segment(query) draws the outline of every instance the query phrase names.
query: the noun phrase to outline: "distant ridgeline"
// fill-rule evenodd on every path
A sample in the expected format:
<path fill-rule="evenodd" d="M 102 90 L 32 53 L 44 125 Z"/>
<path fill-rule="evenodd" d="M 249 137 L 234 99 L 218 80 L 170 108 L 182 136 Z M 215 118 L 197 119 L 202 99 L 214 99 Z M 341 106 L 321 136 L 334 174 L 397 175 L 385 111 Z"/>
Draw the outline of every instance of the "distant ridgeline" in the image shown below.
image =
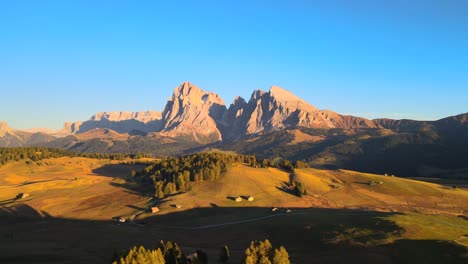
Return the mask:
<path fill-rule="evenodd" d="M 149 155 L 143 154 L 122 154 L 116 153 L 112 154 L 96 153 L 79 153 L 72 151 L 55 148 L 35 147 L 20 147 L 16 148 L 0 148 L 0 166 L 12 161 L 28 160 L 37 161 L 44 159 L 52 158 L 65 157 L 84 157 L 88 158 L 101 159 L 122 160 L 128 158 L 137 158 L 150 157 Z"/>
<path fill-rule="evenodd" d="M 236 154 L 212 153 L 199 153 L 186 156 L 163 158 L 146 167 L 141 171 L 132 171 L 130 176 L 136 180 L 143 183 L 153 183 L 155 190 L 155 196 L 161 199 L 166 196 L 181 192 L 191 191 L 191 182 L 213 181 L 220 177 L 227 169 L 231 165 L 235 163 L 240 163 L 249 164 L 249 166 L 262 168 L 273 167 L 282 169 L 293 173 L 295 168 L 304 168 L 308 167 L 307 163 L 300 161 L 293 162 L 283 159 L 268 160 L 268 159 L 257 160 L 255 156 L 242 155 Z"/>

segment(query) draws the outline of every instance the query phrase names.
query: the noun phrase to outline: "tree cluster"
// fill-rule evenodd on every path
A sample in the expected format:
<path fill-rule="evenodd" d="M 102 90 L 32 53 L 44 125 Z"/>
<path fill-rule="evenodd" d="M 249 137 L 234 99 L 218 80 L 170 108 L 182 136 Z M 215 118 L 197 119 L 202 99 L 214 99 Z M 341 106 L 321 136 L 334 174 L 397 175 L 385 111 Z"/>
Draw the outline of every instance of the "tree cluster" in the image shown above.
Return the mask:
<path fill-rule="evenodd" d="M 264 241 L 252 241 L 249 247 L 245 250 L 245 254 L 243 262 L 245 264 L 290 264 L 289 255 L 285 248 L 281 245 L 280 248 L 274 249 L 272 245 L 268 239 Z"/>
<path fill-rule="evenodd" d="M 208 255 L 202 250 L 198 249 L 191 254 L 185 255 L 177 243 L 169 241 L 165 242 L 161 240 L 156 248 L 152 250 L 141 246 L 136 246 L 129 250 L 118 256 L 114 256 L 112 260 L 112 264 L 147 264 L 185 264 L 189 263 L 194 264 L 204 264 L 208 263 Z M 289 255 L 285 248 L 281 246 L 275 250 L 269 240 L 259 241 L 261 242 L 252 241 L 249 247 L 245 250 L 245 254 L 241 263 L 248 264 L 290 264 Z M 230 259 L 229 246 L 223 245 L 219 254 L 218 261 L 222 263 L 227 263 Z"/>
<path fill-rule="evenodd" d="M 131 249 L 125 254 L 116 260 L 113 260 L 112 264 L 132 264 L 136 263 L 141 264 L 165 264 L 166 262 L 161 250 L 158 248 L 154 250 L 149 250 L 141 246 L 136 246 Z"/>
<path fill-rule="evenodd" d="M 303 184 L 303 183 L 298 180 L 297 176 L 293 174 L 293 175 L 290 176 L 289 188 L 292 193 L 299 197 L 301 197 L 308 194 L 307 190 Z"/>
<path fill-rule="evenodd" d="M 155 191 L 155 196 L 161 199 L 167 196 L 180 192 L 186 192 L 192 189 L 190 182 L 213 181 L 219 178 L 227 169 L 230 165 L 236 162 L 242 162 L 247 159 L 240 155 L 234 155 L 218 153 L 200 153 L 179 157 L 164 158 L 148 166 L 140 172 L 132 172 L 130 176 L 142 179 L 151 179 L 153 183 Z"/>
<path fill-rule="evenodd" d="M 174 242 L 169 241 L 165 242 L 161 240 L 158 245 L 154 250 L 148 249 L 142 246 L 136 246 L 124 253 L 120 256 L 114 257 L 113 264 L 160 264 L 182 264 L 191 263 L 196 264 L 208 263 L 207 256 L 205 252 L 201 250 L 198 250 L 192 254 L 187 257 L 182 251 L 178 244 Z"/>

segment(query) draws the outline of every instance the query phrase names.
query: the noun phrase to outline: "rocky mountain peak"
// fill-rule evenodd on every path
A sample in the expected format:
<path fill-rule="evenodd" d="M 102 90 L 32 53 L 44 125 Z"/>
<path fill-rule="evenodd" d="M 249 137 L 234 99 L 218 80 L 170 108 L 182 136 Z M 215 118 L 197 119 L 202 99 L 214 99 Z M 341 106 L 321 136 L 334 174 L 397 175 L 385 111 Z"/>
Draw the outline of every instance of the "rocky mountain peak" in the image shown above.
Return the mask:
<path fill-rule="evenodd" d="M 174 89 L 173 95 L 177 97 L 186 96 L 194 95 L 195 97 L 202 92 L 202 90 L 198 87 L 187 81 L 182 83 L 179 86 Z"/>
<path fill-rule="evenodd" d="M 269 91 L 269 96 L 275 100 L 275 101 L 280 102 L 288 107 L 303 109 L 307 111 L 315 111 L 319 110 L 315 107 L 311 105 L 289 91 L 278 86 L 271 86 L 270 90 Z"/>
<path fill-rule="evenodd" d="M 13 131 L 13 129 L 5 122 L 0 121 L 0 136 L 3 136 L 9 132 Z"/>
<path fill-rule="evenodd" d="M 266 94 L 268 93 L 262 90 L 256 89 L 258 90 L 254 90 L 249 101 L 249 102 L 252 101 L 258 100 Z"/>
<path fill-rule="evenodd" d="M 236 96 L 232 104 L 230 105 L 233 106 L 243 106 L 247 104 L 247 103 L 244 98 L 240 97 L 241 96 Z"/>
<path fill-rule="evenodd" d="M 218 94 L 211 92 L 207 92 L 201 89 L 197 86 L 189 82 L 184 82 L 175 88 L 172 97 L 167 101 L 178 101 L 185 105 L 189 104 L 194 105 L 199 105 L 208 104 L 206 105 L 217 104 L 224 105 L 224 101 L 222 99 Z"/>
<path fill-rule="evenodd" d="M 200 142 L 210 142 L 223 139 L 217 126 L 224 114 L 227 110 L 221 97 L 215 93 L 207 92 L 188 82 L 185 82 L 174 89 L 174 93 L 168 102 L 162 114 L 163 122 L 162 133 L 169 136 L 176 136 L 180 135 L 189 136 Z"/>

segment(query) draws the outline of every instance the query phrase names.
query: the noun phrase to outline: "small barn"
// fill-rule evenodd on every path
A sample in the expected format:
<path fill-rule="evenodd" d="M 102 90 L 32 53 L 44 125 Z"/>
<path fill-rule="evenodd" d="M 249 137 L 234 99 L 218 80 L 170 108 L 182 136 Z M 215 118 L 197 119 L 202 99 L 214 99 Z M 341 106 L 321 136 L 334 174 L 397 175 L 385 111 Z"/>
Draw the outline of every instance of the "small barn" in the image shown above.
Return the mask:
<path fill-rule="evenodd" d="M 248 195 L 247 200 L 250 202 L 254 201 L 254 197 L 253 196 L 249 196 Z"/>
<path fill-rule="evenodd" d="M 18 193 L 16 197 L 17 199 L 21 199 L 29 197 L 29 194 L 27 193 Z"/>
<path fill-rule="evenodd" d="M 241 202 L 242 200 L 242 198 L 240 197 L 236 197 L 235 200 L 237 202 Z"/>
<path fill-rule="evenodd" d="M 155 206 L 156 207 L 151 207 L 151 211 L 152 213 L 156 213 L 160 211 L 159 207 Z"/>

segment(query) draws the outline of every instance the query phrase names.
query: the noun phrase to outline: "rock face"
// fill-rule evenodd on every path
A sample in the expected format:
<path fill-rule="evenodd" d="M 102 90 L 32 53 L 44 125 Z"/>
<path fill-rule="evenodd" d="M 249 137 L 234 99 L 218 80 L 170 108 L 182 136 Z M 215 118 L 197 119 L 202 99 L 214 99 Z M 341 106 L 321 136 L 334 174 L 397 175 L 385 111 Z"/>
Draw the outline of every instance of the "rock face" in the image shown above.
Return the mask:
<path fill-rule="evenodd" d="M 101 112 L 94 115 L 88 120 L 83 122 L 66 122 L 63 130 L 70 134 L 82 133 L 94 129 L 111 129 L 121 133 L 130 133 L 138 131 L 145 132 L 150 132 L 160 130 L 161 113 L 156 111 L 146 111 L 144 112 Z"/>
<path fill-rule="evenodd" d="M 215 93 L 203 91 L 198 87 L 189 82 L 185 82 L 174 89 L 173 94 L 169 99 L 162 114 L 156 111 L 138 112 L 105 112 L 97 113 L 85 122 L 66 123 L 64 130 L 71 134 L 83 133 L 92 129 L 110 129 L 120 133 L 131 133 L 132 131 L 157 132 L 164 136 L 173 137 L 181 137 L 201 143 L 207 143 L 224 140 L 235 140 L 247 135 L 255 134 L 265 131 L 294 127 L 333 128 L 372 128 L 381 126 L 379 122 L 375 123 L 368 119 L 350 116 L 344 116 L 328 110 L 320 110 L 288 91 L 277 86 L 272 86 L 269 91 L 255 90 L 247 103 L 242 97 L 237 97 L 227 110 L 222 98 Z"/>
<path fill-rule="evenodd" d="M 175 88 L 172 96 L 168 101 L 162 115 L 162 126 L 161 133 L 164 135 L 174 137 L 180 136 L 192 138 L 199 142 L 206 143 L 222 140 L 222 135 L 218 126 L 222 122 L 222 118 L 227 110 L 223 101 L 219 95 L 210 92 L 206 92 L 194 85 L 188 82 L 184 82 L 179 87 Z"/>
<path fill-rule="evenodd" d="M 94 129 L 109 129 L 120 133 L 137 134 L 153 132 L 165 137 L 182 138 L 187 140 L 204 144 L 223 140 L 234 141 L 248 135 L 257 134 L 267 131 L 298 127 L 330 129 L 331 128 L 355 129 L 362 128 L 383 128 L 402 131 L 407 130 L 411 131 L 434 125 L 468 122 L 465 114 L 445 120 L 431 122 L 407 120 L 376 119 L 372 120 L 364 118 L 339 114 L 329 110 L 320 110 L 306 102 L 289 91 L 273 85 L 269 91 L 255 90 L 248 101 L 240 97 L 236 97 L 234 101 L 227 109 L 222 98 L 215 93 L 203 91 L 198 87 L 189 82 L 185 82 L 175 88 L 162 113 L 154 111 L 138 112 L 103 112 L 95 114 L 88 121 L 71 123 L 65 123 L 64 131 L 70 134 L 78 134 Z"/>
<path fill-rule="evenodd" d="M 258 90 L 254 91 L 248 103 L 241 98 L 237 98 L 228 110 L 223 123 L 233 125 L 227 130 L 226 137 L 229 139 L 235 139 L 244 135 L 255 134 L 263 131 L 276 130 L 292 127 L 333 128 L 371 128 L 378 127 L 371 120 L 357 117 L 340 115 L 334 112 L 326 110 L 320 110 L 304 101 L 290 92 L 277 86 L 272 86 L 268 92 Z"/>
<path fill-rule="evenodd" d="M 146 123 L 153 121 L 160 120 L 161 118 L 161 112 L 153 111 L 144 111 L 142 112 L 101 112 L 96 114 L 90 118 L 90 120 L 95 121 L 99 121 L 104 120 L 118 122 L 133 119 L 141 122 Z"/>
<path fill-rule="evenodd" d="M 227 109 L 222 98 L 215 93 L 207 92 L 188 82 L 185 82 L 175 88 L 162 113 L 156 111 L 134 112 L 103 112 L 95 114 L 87 121 L 66 123 L 61 131 L 52 131 L 41 129 L 36 129 L 29 131 L 21 131 L 12 129 L 5 122 L 0 122 L 0 146 L 18 146 L 50 141 L 57 137 L 64 137 L 71 134 L 75 134 L 74 138 L 78 139 L 109 138 L 125 141 L 134 136 L 143 136 L 161 138 L 175 142 L 180 139 L 186 142 L 201 144 L 223 141 L 235 141 L 245 136 L 262 133 L 268 131 L 299 127 L 328 129 L 333 128 L 351 129 L 370 128 L 383 128 L 398 131 L 418 131 L 434 129 L 452 130 L 458 127 L 466 128 L 468 123 L 468 114 L 463 114 L 435 121 L 395 120 L 389 119 L 379 119 L 371 120 L 359 117 L 342 115 L 332 111 L 318 109 L 288 91 L 277 86 L 272 86 L 269 91 L 255 90 L 248 101 L 238 96 Z M 457 133 L 462 133 L 466 130 L 453 130 Z"/>
<path fill-rule="evenodd" d="M 13 131 L 13 129 L 9 127 L 9 125 L 5 122 L 0 122 L 0 137 L 2 137 L 6 135 L 8 133 Z"/>

